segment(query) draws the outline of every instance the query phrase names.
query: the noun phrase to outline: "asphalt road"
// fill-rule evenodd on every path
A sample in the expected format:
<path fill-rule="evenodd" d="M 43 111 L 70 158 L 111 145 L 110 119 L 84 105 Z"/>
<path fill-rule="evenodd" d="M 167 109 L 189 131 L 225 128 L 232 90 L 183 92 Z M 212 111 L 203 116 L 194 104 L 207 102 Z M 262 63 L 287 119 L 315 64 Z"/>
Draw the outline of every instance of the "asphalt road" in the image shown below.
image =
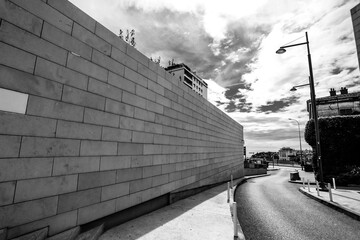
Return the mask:
<path fill-rule="evenodd" d="M 342 213 L 336 211 L 306 196 L 297 190 L 301 185 L 288 182 L 290 173 L 292 168 L 281 168 L 280 170 L 271 172 L 271 176 L 250 179 L 245 183 L 239 186 L 236 192 L 235 198 L 238 205 L 238 216 L 241 227 L 247 240 L 253 240 L 257 239 L 262 240 L 269 239 L 306 240 L 311 239 L 318 240 L 322 239 L 331 240 L 331 239 L 338 240 L 360 240 L 360 222 L 353 219 Z"/>

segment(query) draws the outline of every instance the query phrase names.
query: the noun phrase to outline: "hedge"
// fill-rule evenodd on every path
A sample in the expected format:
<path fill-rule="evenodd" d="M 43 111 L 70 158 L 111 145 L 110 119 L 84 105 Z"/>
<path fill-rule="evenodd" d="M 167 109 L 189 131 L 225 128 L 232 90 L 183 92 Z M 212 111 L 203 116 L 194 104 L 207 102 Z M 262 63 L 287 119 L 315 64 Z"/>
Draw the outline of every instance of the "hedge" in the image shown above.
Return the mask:
<path fill-rule="evenodd" d="M 319 118 L 319 126 L 321 151 L 324 179 L 328 181 L 332 177 L 336 177 L 342 180 L 344 175 L 351 175 L 351 183 L 358 184 L 360 184 L 360 175 L 357 170 L 360 166 L 360 115 L 353 116 L 340 116 L 324 118 Z M 312 119 L 307 122 L 305 130 L 305 139 L 308 144 L 313 147 L 313 163 L 315 172 L 318 173 L 317 164 L 317 159 L 314 121 Z M 344 185 L 345 184 L 350 183 L 343 179 Z M 357 176 L 353 177 L 353 171 Z"/>

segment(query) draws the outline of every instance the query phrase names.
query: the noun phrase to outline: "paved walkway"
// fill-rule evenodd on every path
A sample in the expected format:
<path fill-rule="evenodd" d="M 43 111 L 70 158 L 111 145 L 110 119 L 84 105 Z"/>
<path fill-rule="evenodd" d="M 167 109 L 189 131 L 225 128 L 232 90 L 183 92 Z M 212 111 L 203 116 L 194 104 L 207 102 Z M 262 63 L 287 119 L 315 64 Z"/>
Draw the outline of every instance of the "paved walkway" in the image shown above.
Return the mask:
<path fill-rule="evenodd" d="M 227 202 L 227 183 L 221 185 L 192 196 L 160 209 L 125 223 L 109 230 L 98 239 L 103 240 L 111 240 L 120 239 L 131 240 L 135 239 L 142 240 L 151 240 L 155 239 L 160 240 L 176 239 L 177 240 L 203 240 L 207 239 L 226 240 L 234 239 L 234 226 L 230 210 L 230 206 Z M 239 231 L 240 239 L 244 239 L 241 230 Z"/>

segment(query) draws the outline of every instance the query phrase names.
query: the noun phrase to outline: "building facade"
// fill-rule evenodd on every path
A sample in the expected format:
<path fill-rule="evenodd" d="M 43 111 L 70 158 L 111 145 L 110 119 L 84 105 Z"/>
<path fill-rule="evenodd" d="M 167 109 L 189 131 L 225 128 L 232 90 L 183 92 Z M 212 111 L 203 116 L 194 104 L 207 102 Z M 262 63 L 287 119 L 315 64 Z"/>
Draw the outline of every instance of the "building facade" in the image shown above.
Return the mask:
<path fill-rule="evenodd" d="M 207 90 L 208 86 L 206 82 L 198 76 L 197 77 L 196 72 L 191 71 L 191 70 L 188 66 L 183 63 L 179 64 L 175 64 L 165 68 L 166 71 L 170 73 L 177 79 L 181 82 L 182 82 L 188 87 L 206 99 L 207 99 Z"/>
<path fill-rule="evenodd" d="M 360 92 L 348 93 L 347 87 L 342 87 L 340 90 L 340 94 L 338 94 L 334 88 L 330 89 L 330 96 L 319 98 L 316 99 L 316 103 L 318 115 L 318 117 L 327 117 L 343 115 L 355 115 L 360 114 Z M 307 102 L 307 109 L 309 113 L 309 119 L 312 119 L 311 102 L 309 99 Z"/>
<path fill-rule="evenodd" d="M 284 147 L 279 150 L 279 160 L 282 161 L 282 160 L 285 161 L 290 161 L 292 157 L 296 156 L 296 150 L 293 149 L 288 147 Z"/>

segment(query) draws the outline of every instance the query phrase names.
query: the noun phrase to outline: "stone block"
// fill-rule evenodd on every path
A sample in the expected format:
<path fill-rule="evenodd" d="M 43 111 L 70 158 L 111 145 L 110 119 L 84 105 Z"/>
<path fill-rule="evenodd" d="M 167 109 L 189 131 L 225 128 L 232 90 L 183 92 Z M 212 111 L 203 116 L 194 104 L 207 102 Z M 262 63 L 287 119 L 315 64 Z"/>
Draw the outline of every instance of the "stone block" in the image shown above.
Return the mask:
<path fill-rule="evenodd" d="M 130 194 L 134 193 L 147 189 L 151 188 L 152 184 L 152 178 L 144 178 L 146 179 L 142 179 L 131 181 L 130 184 Z"/>
<path fill-rule="evenodd" d="M 94 50 L 93 49 L 92 58 L 92 62 L 93 62 L 115 73 L 121 76 L 124 76 L 124 66 L 118 62 L 98 51 Z"/>
<path fill-rule="evenodd" d="M 143 153 L 143 144 L 127 143 L 118 143 L 118 155 L 142 155 Z"/>
<path fill-rule="evenodd" d="M 77 216 L 77 211 L 71 211 L 73 212 L 68 212 L 45 218 L 25 224 L 14 227 L 10 229 L 9 228 L 8 237 L 11 238 L 16 237 L 32 231 L 36 230 L 40 228 L 45 228 L 45 227 L 49 229 L 49 235 L 53 235 L 66 230 L 70 228 L 72 228 L 76 226 Z"/>
<path fill-rule="evenodd" d="M 42 19 L 43 19 L 53 25 L 65 32 L 66 32 L 70 34 L 72 29 L 73 21 L 48 5 L 40 0 L 34 0 L 30 1 L 22 0 L 10 0 L 14 3 Z"/>
<path fill-rule="evenodd" d="M 85 43 L 106 55 L 110 55 L 111 51 L 111 45 L 100 38 L 93 33 L 89 31 L 75 22 L 73 27 L 72 36 L 73 36 L 81 41 Z"/>
<path fill-rule="evenodd" d="M 14 201 L 19 202 L 25 201 L 42 198 L 65 193 L 70 192 L 76 191 L 77 185 L 77 175 L 70 175 L 64 176 L 43 178 L 24 180 L 18 180 L 16 186 L 15 198 Z"/>
<path fill-rule="evenodd" d="M 100 171 L 113 170 L 117 169 L 121 169 L 130 168 L 131 164 L 131 156 L 105 156 L 101 157 L 100 167 Z"/>
<path fill-rule="evenodd" d="M 152 112 L 138 108 L 135 108 L 134 116 L 135 118 L 150 122 L 154 122 L 155 120 L 155 114 Z"/>
<path fill-rule="evenodd" d="M 127 142 L 131 142 L 132 136 L 132 132 L 128 130 L 126 130 L 115 128 L 103 127 L 102 136 L 102 140 L 108 141 Z"/>
<path fill-rule="evenodd" d="M 146 107 L 146 100 L 143 98 L 133 94 L 127 92 L 123 92 L 122 101 L 123 102 L 130 105 L 145 109 Z"/>
<path fill-rule="evenodd" d="M 62 101 L 71 103 L 77 105 L 93 108 L 100 110 L 104 110 L 105 106 L 105 98 L 92 93 L 67 86 L 64 86 L 62 97 Z"/>
<path fill-rule="evenodd" d="M 47 3 L 54 8 L 68 17 L 81 25 L 92 32 L 95 32 L 95 27 L 96 21 L 80 9 L 67 0 L 48 0 Z"/>
<path fill-rule="evenodd" d="M 100 157 L 56 157 L 54 159 L 53 174 L 54 176 L 59 175 L 66 175 L 78 173 L 90 172 L 99 171 L 100 159 Z"/>
<path fill-rule="evenodd" d="M 51 25 L 46 22 L 44 22 L 44 24 L 41 37 L 46 40 L 71 52 L 73 52 L 88 60 L 92 60 L 91 59 L 92 48 L 75 38 L 70 35 L 72 33 L 66 33 L 55 27 Z"/>
<path fill-rule="evenodd" d="M 163 105 L 163 106 L 168 107 L 170 108 L 171 106 L 171 101 L 167 98 L 164 97 L 160 95 L 156 95 L 156 103 Z"/>
<path fill-rule="evenodd" d="M 132 207 L 132 203 L 130 202 L 130 198 L 127 194 L 127 196 L 120 197 L 116 199 L 116 210 L 117 212 L 125 209 L 130 207 L 131 205 Z"/>
<path fill-rule="evenodd" d="M 136 85 L 136 95 L 143 97 L 144 97 L 149 100 L 155 102 L 156 99 L 155 98 L 156 93 L 155 95 L 155 93 L 139 85 Z"/>
<path fill-rule="evenodd" d="M 1 1 L 0 2 L 0 15 L 2 19 L 4 19 L 9 22 L 38 36 L 40 36 L 43 21 L 39 18 L 21 8 L 9 1 L 5 1 L 3 0 Z"/>
<path fill-rule="evenodd" d="M 101 192 L 101 187 L 97 188 L 81 191 L 65 194 L 59 196 L 58 205 L 58 213 L 61 213 L 70 211 L 74 210 L 87 206 L 98 203 L 100 202 Z"/>
<path fill-rule="evenodd" d="M 167 89 L 170 90 L 172 89 L 172 83 L 167 80 L 166 79 L 161 77 L 162 76 L 158 76 L 157 83 Z"/>
<path fill-rule="evenodd" d="M 80 226 L 78 226 L 76 227 L 65 231 L 48 238 L 45 240 L 74 240 L 79 234 L 80 230 Z"/>
<path fill-rule="evenodd" d="M 8 159 L 0 159 L 0 182 L 32 178 L 46 177 L 51 175 L 53 164 L 53 158 L 10 158 Z"/>
<path fill-rule="evenodd" d="M 119 126 L 119 118 L 121 118 L 117 115 L 109 113 L 86 108 L 85 111 L 84 118 L 84 122 L 87 123 L 95 124 L 104 126 L 117 127 Z"/>
<path fill-rule="evenodd" d="M 134 59 L 147 67 L 149 66 L 149 62 L 150 60 L 143 54 L 133 47 L 129 45 L 128 44 L 126 54 L 133 58 Z"/>
<path fill-rule="evenodd" d="M 14 238 L 11 240 L 30 240 L 28 239 L 35 240 L 42 240 L 46 238 L 48 234 L 48 227 L 41 229 L 27 234 L 20 237 Z"/>
<path fill-rule="evenodd" d="M 120 128 L 122 129 L 126 129 L 140 131 L 144 131 L 145 127 L 145 125 L 144 121 L 126 117 L 121 117 L 120 120 Z"/>
<path fill-rule="evenodd" d="M 87 139 L 92 140 L 100 140 L 101 138 L 101 133 L 102 131 L 101 126 L 94 125 L 81 123 L 66 121 L 58 120 L 58 122 L 56 132 L 56 137 L 63 138 Z"/>
<path fill-rule="evenodd" d="M 135 168 L 148 166 L 152 166 L 154 161 L 153 161 L 154 159 L 152 155 L 139 155 L 137 156 L 132 156 L 131 164 L 131 168 Z"/>
<path fill-rule="evenodd" d="M 156 113 L 161 114 L 165 113 L 164 112 L 164 107 L 161 105 L 154 102 L 148 101 L 146 103 L 146 110 Z"/>
<path fill-rule="evenodd" d="M 100 218 L 111 214 L 115 212 L 115 208 L 116 200 L 114 199 L 115 200 L 111 200 L 104 202 L 103 202 L 85 207 L 78 210 L 78 224 L 84 224 Z"/>
<path fill-rule="evenodd" d="M 123 183 L 120 183 L 112 185 L 102 187 L 101 196 L 101 201 L 105 201 L 111 199 L 117 198 L 129 194 L 129 183 L 127 182 Z"/>
<path fill-rule="evenodd" d="M 116 173 L 116 183 L 122 182 L 126 182 L 142 178 L 142 168 L 128 168 L 130 169 L 125 169 L 117 170 Z"/>
<path fill-rule="evenodd" d="M 143 167 L 143 178 L 146 178 L 158 175 L 162 174 L 161 173 L 161 166 L 151 166 L 147 167 Z"/>
<path fill-rule="evenodd" d="M 154 135 L 150 133 L 139 132 L 133 131 L 131 141 L 135 143 L 153 143 L 154 141 Z"/>
<path fill-rule="evenodd" d="M 7 227 L 13 227 L 51 216 L 56 214 L 57 203 L 58 197 L 51 197 L 49 198 L 44 198 L 32 201 L 28 201 L 23 203 L 8 205 L 0 208 L 0 229 Z"/>
<path fill-rule="evenodd" d="M 138 63 L 137 70 L 138 73 L 142 75 L 146 78 L 149 78 L 149 74 L 150 70 L 149 68 L 140 63 Z"/>
<path fill-rule="evenodd" d="M 0 131 L 2 134 L 17 135 L 21 135 L 42 136 L 51 137 L 55 136 L 56 120 L 39 117 L 29 116 L 21 114 L 12 113 L 6 112 L 0 112 Z"/>
<path fill-rule="evenodd" d="M 158 134 L 162 134 L 163 132 L 163 127 L 162 125 L 149 122 L 145 122 L 144 125 L 144 131 L 147 132 Z"/>
<path fill-rule="evenodd" d="M 65 65 L 67 53 L 67 51 L 48 42 L 7 22 L 2 20 L 0 27 L 0 40 L 8 44 L 24 50 L 44 58 L 55 62 L 62 65 Z"/>
<path fill-rule="evenodd" d="M 116 35 L 108 29 L 99 23 L 97 22 L 96 21 L 95 34 L 98 36 L 103 39 L 114 47 L 115 47 L 123 52 L 126 52 L 126 43 Z"/>
<path fill-rule="evenodd" d="M 2 56 L 0 59 L 0 64 L 1 64 L 27 72 L 32 74 L 34 70 L 35 64 L 35 59 L 36 59 L 35 55 L 28 53 L 17 48 L 15 48 L 7 44 L 0 42 L 0 51 Z"/>
<path fill-rule="evenodd" d="M 78 88 L 85 90 L 87 89 L 88 81 L 88 77 L 85 75 L 79 73 L 70 69 L 54 63 L 38 57 L 36 63 L 35 71 L 35 75 L 37 75 L 57 82 Z"/>
<path fill-rule="evenodd" d="M 165 89 L 164 92 L 164 96 L 174 102 L 178 102 L 178 95 L 171 91 L 167 89 Z"/>
<path fill-rule="evenodd" d="M 101 172 L 87 173 L 79 174 L 78 186 L 78 190 L 82 190 L 87 189 L 114 184 L 116 179 L 116 171 L 105 171 Z"/>
<path fill-rule="evenodd" d="M 13 157 L 18 157 L 19 153 L 21 137 L 19 136 L 14 136 L 0 135 L 0 158 Z"/>
<path fill-rule="evenodd" d="M 92 141 L 84 140 L 81 142 L 80 155 L 83 156 L 89 156 L 116 155 L 117 151 L 117 144 L 116 142 L 96 141 Z"/>
<path fill-rule="evenodd" d="M 170 137 L 165 135 L 154 135 L 154 143 L 157 144 L 169 144 L 170 140 Z"/>
<path fill-rule="evenodd" d="M 95 93 L 104 97 L 113 99 L 119 101 L 121 101 L 122 97 L 122 90 L 118 89 L 118 88 L 103 82 L 90 78 L 89 82 L 88 91 L 94 93 Z"/>
<path fill-rule="evenodd" d="M 145 77 L 127 67 L 125 67 L 125 72 L 124 74 L 125 78 L 131 81 L 144 87 L 147 87 L 148 81 Z"/>
<path fill-rule="evenodd" d="M 105 107 L 105 111 L 120 115 L 124 116 L 133 117 L 134 115 L 134 107 L 120 102 L 109 99 L 106 99 Z"/>
<path fill-rule="evenodd" d="M 61 84 L 39 77 L 33 75 L 28 73 L 11 68 L 4 66 L 0 65 L 0 79 L 1 77 L 0 87 L 17 91 L 34 95 L 41 96 L 54 99 L 61 99 L 62 86 Z"/>
<path fill-rule="evenodd" d="M 87 60 L 73 54 L 69 53 L 68 55 L 67 62 L 67 67 L 74 70 L 102 81 L 106 82 L 107 80 L 108 71 L 105 69 Z"/>
<path fill-rule="evenodd" d="M 137 71 L 137 61 L 132 58 L 124 53 L 123 51 L 118 50 L 118 49 L 113 47 L 111 53 L 111 57 L 125 66 L 135 71 Z"/>
<path fill-rule="evenodd" d="M 108 79 L 108 83 L 116 87 L 129 92 L 131 93 L 135 93 L 135 83 L 124 78 L 114 73 L 110 72 L 109 71 Z"/>
<path fill-rule="evenodd" d="M 162 167 L 162 169 L 161 173 L 164 174 L 171 173 L 176 171 L 176 164 L 168 164 L 160 166 Z"/>
<path fill-rule="evenodd" d="M 29 96 L 27 111 L 27 115 L 32 115 L 52 118 L 68 120 L 77 121 L 82 121 L 84 112 L 84 108 L 70 104 L 65 103 L 51 100 L 44 98 L 33 96 Z"/>
<path fill-rule="evenodd" d="M 154 187 L 158 186 L 163 185 L 169 182 L 169 175 L 167 174 L 163 175 L 161 175 L 153 177 L 152 180 L 152 187 Z"/>
<path fill-rule="evenodd" d="M 20 154 L 21 157 L 37 157 L 60 156 L 78 156 L 80 147 L 80 140 L 75 140 L 55 138 L 28 137 L 23 137 L 22 140 Z"/>
<path fill-rule="evenodd" d="M 162 96 L 164 96 L 164 94 L 165 88 L 158 84 L 152 81 L 148 81 L 148 89 Z"/>
<path fill-rule="evenodd" d="M 7 205 L 13 203 L 16 182 L 14 181 L 10 181 L 12 182 L 0 182 L 0 206 Z"/>
<path fill-rule="evenodd" d="M 148 144 L 144 144 L 144 155 L 157 154 L 161 154 L 162 152 L 162 145 Z"/>

